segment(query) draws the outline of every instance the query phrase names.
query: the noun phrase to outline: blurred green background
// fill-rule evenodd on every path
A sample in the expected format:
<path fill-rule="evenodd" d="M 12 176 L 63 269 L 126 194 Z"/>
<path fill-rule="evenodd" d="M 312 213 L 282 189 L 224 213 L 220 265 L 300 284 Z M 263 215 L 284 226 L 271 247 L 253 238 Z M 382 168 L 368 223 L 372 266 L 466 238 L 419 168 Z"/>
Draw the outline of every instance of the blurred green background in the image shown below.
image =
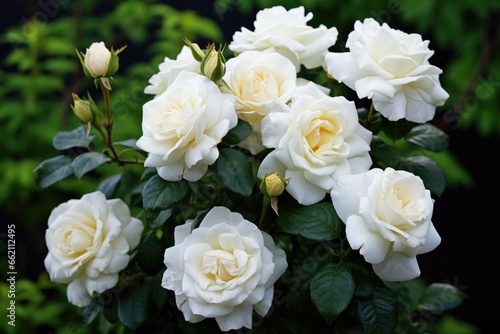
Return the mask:
<path fill-rule="evenodd" d="M 204 46 L 208 42 L 229 42 L 234 32 L 244 26 L 252 30 L 255 14 L 259 9 L 279 4 L 289 8 L 302 5 L 315 15 L 309 24 L 315 27 L 321 24 L 338 27 L 339 39 L 331 51 L 345 51 L 345 41 L 356 20 L 371 17 L 407 32 L 417 32 L 430 41 L 430 48 L 436 51 L 430 62 L 444 70 L 440 81 L 450 96 L 445 106 L 439 108 L 433 123 L 450 135 L 450 150 L 432 157 L 444 168 L 448 181 L 448 188 L 436 202 L 433 222 L 442 238 L 442 244 L 432 253 L 419 256 L 422 275 L 427 281 L 452 283 L 470 296 L 461 306 L 449 313 L 464 322 L 463 326 L 454 327 L 453 333 L 472 333 L 472 328 L 487 333 L 499 326 L 497 308 L 488 306 L 500 299 L 492 268 L 496 267 L 495 252 L 497 216 L 499 179 L 496 175 L 496 156 L 500 151 L 500 1 L 488 0 L 397 0 L 349 1 L 327 0 L 280 1 L 264 0 L 173 1 L 53 0 L 23 1 L 6 0 L 1 12 L 0 47 L 0 128 L 2 137 L 0 167 L 0 215 L 4 228 L 9 224 L 16 224 L 16 325 L 19 333 L 87 333 L 81 322 L 81 311 L 67 303 L 64 286 L 50 283 L 43 266 L 46 250 L 44 236 L 48 214 L 59 203 L 95 190 L 101 180 L 115 172 L 115 167 L 107 166 L 78 180 L 70 178 L 47 189 L 38 189 L 32 178 L 32 170 L 42 161 L 58 154 L 51 141 L 56 132 L 72 130 L 80 125 L 71 111 L 71 92 L 83 96 L 97 93 L 91 81 L 84 77 L 74 49 L 83 51 L 94 41 L 104 41 L 107 46 L 129 46 L 120 56 L 120 69 L 115 78 L 112 99 L 116 127 L 114 139 L 127 139 L 140 137 L 141 105 L 151 97 L 142 92 L 149 78 L 158 71 L 158 64 L 166 57 L 175 58 L 183 44 L 184 36 Z M 8 289 L 6 278 L 0 282 L 0 332 L 17 332 L 6 326 L 5 313 Z M 1 231 L 0 267 L 1 277 L 8 271 L 6 256 L 6 229 Z"/>

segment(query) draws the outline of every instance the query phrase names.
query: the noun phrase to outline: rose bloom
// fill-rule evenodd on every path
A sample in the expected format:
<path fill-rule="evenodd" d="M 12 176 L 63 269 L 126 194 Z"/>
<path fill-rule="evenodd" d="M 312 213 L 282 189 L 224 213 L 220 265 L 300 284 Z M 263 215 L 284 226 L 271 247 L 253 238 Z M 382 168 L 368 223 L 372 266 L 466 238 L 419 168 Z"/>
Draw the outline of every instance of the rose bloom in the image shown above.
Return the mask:
<path fill-rule="evenodd" d="M 250 150 L 251 154 L 256 154 L 265 149 L 262 143 L 260 128 L 260 122 L 267 112 L 264 106 L 275 99 L 286 102 L 290 99 L 296 87 L 296 82 L 297 76 L 294 65 L 286 58 L 277 53 L 267 53 L 256 51 L 248 51 L 228 60 L 226 64 L 226 72 L 222 79 L 225 84 L 221 86 L 221 91 L 235 95 L 235 107 L 238 117 L 248 122 L 252 127 L 252 132 L 249 137 L 242 141 L 239 146 Z"/>
<path fill-rule="evenodd" d="M 48 228 L 45 235 L 48 252 L 44 262 L 46 268 L 52 281 L 60 283 L 69 283 L 67 290 L 67 296 L 70 303 L 80 307 L 86 306 L 91 300 L 95 293 L 101 293 L 115 286 L 118 281 L 118 273 L 128 265 L 130 258 L 129 252 L 139 245 L 143 227 L 142 221 L 131 216 L 128 206 L 120 199 L 107 199 L 103 193 L 97 191 L 82 196 L 81 199 L 73 199 L 59 205 L 53 209 L 48 219 Z"/>
<path fill-rule="evenodd" d="M 157 96 L 164 92 L 168 87 L 183 70 L 198 73 L 200 70 L 200 62 L 196 61 L 192 54 L 191 49 L 187 46 L 183 46 L 183 47 L 175 60 L 165 57 L 164 61 L 159 65 L 159 72 L 151 77 L 148 81 L 149 85 L 145 87 L 144 92 L 147 94 L 151 94 Z"/>
<path fill-rule="evenodd" d="M 264 9 L 257 13 L 253 31 L 243 27 L 241 31 L 235 32 L 228 48 L 237 54 L 252 50 L 272 50 L 281 54 L 291 60 L 295 66 L 298 73 L 303 65 L 308 69 L 324 66 L 324 56 L 330 47 L 334 45 L 337 39 L 338 33 L 337 29 L 333 27 L 331 29 L 321 24 L 317 29 L 307 25 L 313 16 L 312 12 L 305 15 L 305 11 L 303 6 L 291 9 L 287 11 L 282 5 Z"/>
<path fill-rule="evenodd" d="M 433 209 L 433 203 L 429 190 L 425 189 L 423 182 L 419 177 L 409 172 L 390 168 L 383 169 L 375 168 L 363 174 L 341 176 L 331 192 L 331 196 L 334 207 L 342 221 L 346 224 L 346 234 L 351 248 L 359 251 L 366 261 L 372 264 L 375 273 L 382 279 L 388 281 L 406 281 L 420 276 L 420 270 L 416 259 L 417 255 L 432 251 L 439 245 L 441 240 L 431 220 Z"/>
<path fill-rule="evenodd" d="M 260 166 L 257 174 L 259 178 L 270 172 L 275 171 L 290 181 L 286 189 L 300 204 L 310 205 L 321 201 L 332 188 L 335 181 L 340 175 L 363 172 L 368 170 L 372 163 L 369 153 L 372 133 L 359 124 L 357 111 L 353 102 L 349 101 L 343 97 L 331 97 L 325 94 L 312 82 L 296 89 L 290 107 L 282 106 L 283 110 L 271 113 L 262 120 L 262 135 L 264 146 L 275 149 L 265 157 Z"/>
<path fill-rule="evenodd" d="M 233 96 L 222 94 L 216 84 L 204 76 L 191 72 L 183 71 L 168 87 L 165 92 L 144 104 L 143 108 L 142 135 L 136 143 L 139 148 L 149 153 L 145 163 L 145 167 L 156 167 L 160 177 L 168 181 L 177 181 L 183 178 L 189 181 L 197 181 L 206 173 L 208 166 L 214 163 L 219 155 L 217 145 L 230 129 L 237 125 L 237 116 L 234 109 Z"/>
<path fill-rule="evenodd" d="M 111 53 L 105 46 L 104 42 L 94 42 L 86 50 L 84 57 L 84 64 L 87 69 L 94 78 L 105 76 L 107 72 L 109 63 L 111 58 Z"/>
<path fill-rule="evenodd" d="M 395 121 L 404 118 L 415 123 L 424 123 L 432 119 L 435 114 L 436 107 L 443 105 L 449 95 L 440 85 L 439 76 L 442 72 L 438 67 L 429 64 L 429 58 L 435 53 L 428 48 L 429 41 L 422 41 L 422 37 L 418 34 L 408 34 L 399 30 L 391 29 L 385 22 L 382 26 L 372 18 L 367 18 L 364 22 L 356 21 L 353 31 L 349 34 L 346 46 L 351 52 L 329 53 L 325 56 L 328 72 L 335 79 L 346 84 L 350 88 L 356 91 L 359 98 L 367 98 L 371 99 L 376 110 L 391 121 Z"/>
<path fill-rule="evenodd" d="M 238 213 L 232 212 L 224 207 L 214 207 L 207 214 L 198 227 L 191 232 L 193 220 L 188 220 L 185 224 L 175 227 L 175 245 L 165 250 L 164 262 L 167 268 L 163 276 L 162 286 L 175 292 L 177 306 L 183 312 L 185 320 L 194 323 L 198 322 L 206 318 L 215 318 L 222 332 L 252 326 L 252 314 L 254 309 L 260 316 L 265 316 L 271 307 L 274 291 L 274 284 L 284 273 L 287 267 L 285 252 L 276 246 L 270 235 L 258 229 L 256 225 L 246 220 Z"/>

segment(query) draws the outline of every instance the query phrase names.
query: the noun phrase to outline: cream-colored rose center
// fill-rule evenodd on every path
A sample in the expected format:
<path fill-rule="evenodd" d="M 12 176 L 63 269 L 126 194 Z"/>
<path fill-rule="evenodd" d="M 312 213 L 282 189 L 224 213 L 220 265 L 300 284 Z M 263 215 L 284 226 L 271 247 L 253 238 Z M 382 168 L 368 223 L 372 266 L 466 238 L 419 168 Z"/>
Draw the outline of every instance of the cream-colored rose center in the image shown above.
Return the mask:
<path fill-rule="evenodd" d="M 58 248 L 61 253 L 62 254 L 68 257 L 76 257 L 88 251 L 89 248 L 91 248 L 94 242 L 95 228 L 87 224 L 86 225 L 74 224 L 75 225 L 70 225 L 64 228 L 61 234 L 60 238 L 60 242 L 58 244 Z"/>
<path fill-rule="evenodd" d="M 397 227 L 403 230 L 412 228 L 418 225 L 422 220 L 426 218 L 426 201 L 422 198 L 415 198 L 414 196 L 415 188 L 407 184 L 400 187 L 396 184 L 391 187 L 384 193 L 382 201 L 384 207 L 382 211 L 379 211 L 379 217 L 387 217 L 392 225 Z"/>
<path fill-rule="evenodd" d="M 321 119 L 317 118 L 310 123 L 308 128 L 305 134 L 305 138 L 308 144 L 312 151 L 316 151 L 324 145 L 332 142 L 338 131 L 339 127 L 335 119 L 332 118 L 328 119 Z"/>
<path fill-rule="evenodd" d="M 239 250 L 235 250 L 231 253 L 224 250 L 212 250 L 207 252 L 203 255 L 202 264 L 202 273 L 218 284 L 221 284 L 229 281 L 242 275 L 245 271 L 248 260 L 248 255 L 246 252 Z"/>

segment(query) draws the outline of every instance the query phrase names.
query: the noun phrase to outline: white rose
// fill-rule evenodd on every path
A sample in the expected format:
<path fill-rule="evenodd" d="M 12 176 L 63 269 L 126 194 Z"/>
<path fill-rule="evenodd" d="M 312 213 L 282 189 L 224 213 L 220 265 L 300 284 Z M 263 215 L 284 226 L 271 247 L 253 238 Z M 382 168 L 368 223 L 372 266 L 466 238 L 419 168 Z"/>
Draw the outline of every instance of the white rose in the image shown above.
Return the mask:
<path fill-rule="evenodd" d="M 252 326 L 252 314 L 254 309 L 260 316 L 265 316 L 271 307 L 274 291 L 274 284 L 284 273 L 287 267 L 285 252 L 276 246 L 270 235 L 258 229 L 256 225 L 246 220 L 238 213 L 232 212 L 224 207 L 214 207 L 207 214 L 198 227 L 191 232 L 192 220 L 175 228 L 175 246 L 165 249 L 164 262 L 167 268 L 163 276 L 162 286 L 175 292 L 177 306 L 183 312 L 185 320 L 194 323 L 207 318 L 215 318 L 222 332 Z"/>
<path fill-rule="evenodd" d="M 361 174 L 341 176 L 330 194 L 334 207 L 342 221 L 346 224 L 346 233 L 350 246 L 364 256 L 365 260 L 373 265 L 374 272 L 382 279 L 388 281 L 404 281 L 413 279 L 420 275 L 420 270 L 416 259 L 416 255 L 430 252 L 440 244 L 441 239 L 432 223 L 433 201 L 430 194 L 419 177 L 409 172 L 387 168 L 383 170 L 377 168 Z"/>
<path fill-rule="evenodd" d="M 87 69 L 94 78 L 105 76 L 107 72 L 109 63 L 111 58 L 111 53 L 105 46 L 104 42 L 94 42 L 86 50 L 84 57 L 84 64 Z"/>
<path fill-rule="evenodd" d="M 368 170 L 372 163 L 369 153 L 372 133 L 359 124 L 357 111 L 353 102 L 349 101 L 343 97 L 331 97 L 325 94 L 313 82 L 296 89 L 288 112 L 286 106 L 281 107 L 285 110 L 270 113 L 262 122 L 262 137 L 265 147 L 276 148 L 266 156 L 259 167 L 257 174 L 259 178 L 270 172 L 275 171 L 290 181 L 286 189 L 300 204 L 309 205 L 321 201 L 332 188 L 335 181 L 340 175 L 363 172 Z M 273 108 L 278 109 L 278 105 Z"/>
<path fill-rule="evenodd" d="M 276 53 L 267 53 L 256 51 L 248 51 L 228 60 L 226 64 L 226 72 L 222 79 L 226 84 L 221 86 L 221 91 L 226 92 L 235 96 L 235 107 L 238 117 L 248 122 L 252 127 L 252 134 L 238 145 L 244 148 L 249 149 L 252 154 L 256 154 L 266 148 L 262 145 L 260 130 L 260 122 L 267 112 L 264 106 L 275 99 L 286 102 L 290 99 L 296 87 L 296 82 L 297 76 L 294 65 L 286 58 Z"/>
<path fill-rule="evenodd" d="M 145 87 L 144 92 L 147 94 L 151 94 L 157 96 L 164 92 L 168 87 L 183 70 L 198 73 L 200 70 L 200 62 L 196 61 L 192 54 L 191 49 L 187 46 L 183 46 L 183 47 L 175 60 L 169 59 L 167 56 L 159 66 L 159 72 L 151 77 L 148 81 L 149 85 Z"/>
<path fill-rule="evenodd" d="M 219 155 L 217 146 L 230 129 L 237 125 L 237 117 L 231 95 L 222 94 L 216 84 L 204 76 L 191 72 L 184 71 L 180 73 L 164 93 L 145 103 L 143 107 L 142 135 L 136 143 L 139 148 L 149 153 L 145 163 L 146 167 L 156 167 L 160 177 L 169 181 L 177 181 L 183 178 L 189 181 L 197 181 L 204 175 L 210 165 L 214 163 Z"/>
<path fill-rule="evenodd" d="M 327 28 L 323 24 L 317 28 L 313 28 L 307 25 L 307 22 L 311 20 L 313 16 L 312 12 L 305 15 L 305 11 L 303 6 L 291 9 L 287 11 L 283 6 L 276 6 L 258 11 L 254 24 L 255 30 L 251 31 L 243 27 L 240 31 L 234 33 L 233 39 L 228 46 L 230 50 L 238 54 L 250 50 L 273 50 L 290 59 L 295 66 L 298 73 L 302 64 L 308 69 L 324 66 L 324 56 L 328 50 L 337 40 L 338 32 L 336 28 Z"/>
<path fill-rule="evenodd" d="M 142 221 L 131 216 L 128 206 L 121 199 L 113 199 L 107 200 L 103 193 L 97 191 L 82 196 L 81 199 L 73 199 L 59 205 L 51 211 L 48 221 L 48 228 L 45 235 L 48 252 L 44 263 L 52 281 L 62 283 L 69 283 L 67 290 L 67 295 L 69 302 L 77 306 L 82 307 L 88 304 L 96 293 L 101 293 L 115 286 L 118 281 L 118 273 L 128 265 L 130 258 L 129 253 L 139 244 L 143 227 Z"/>
<path fill-rule="evenodd" d="M 434 118 L 436 106 L 442 106 L 450 95 L 440 86 L 439 75 L 443 72 L 437 67 L 429 64 L 428 59 L 435 53 L 428 48 L 429 41 L 422 41 L 422 37 L 418 34 L 408 34 L 399 30 L 391 29 L 385 22 L 382 26 L 372 18 L 367 18 L 363 23 L 356 21 L 354 29 L 349 35 L 346 45 L 351 52 L 330 53 L 325 56 L 327 70 L 331 76 L 340 82 L 344 82 L 348 87 L 356 91 L 359 98 L 367 98 L 371 99 L 376 110 L 391 121 L 395 121 L 404 118 L 411 122 L 424 123 Z"/>

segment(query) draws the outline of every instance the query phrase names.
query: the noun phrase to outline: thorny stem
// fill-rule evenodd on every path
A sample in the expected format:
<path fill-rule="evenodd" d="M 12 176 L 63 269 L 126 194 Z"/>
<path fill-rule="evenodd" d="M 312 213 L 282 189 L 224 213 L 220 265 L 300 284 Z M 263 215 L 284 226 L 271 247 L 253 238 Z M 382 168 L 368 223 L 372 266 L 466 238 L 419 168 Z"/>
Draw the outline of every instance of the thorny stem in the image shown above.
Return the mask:
<path fill-rule="evenodd" d="M 267 212 L 267 210 L 270 204 L 270 197 L 265 195 L 263 197 L 262 204 L 261 213 L 258 225 L 259 229 L 263 227 L 264 219 L 265 216 Z"/>
<path fill-rule="evenodd" d="M 105 136 L 101 133 L 106 142 L 107 147 L 112 154 L 109 154 L 113 161 L 114 161 L 120 166 L 127 164 L 141 164 L 145 163 L 141 160 L 136 159 L 132 160 L 125 160 L 121 159 L 114 146 L 112 140 L 112 132 L 114 125 L 111 111 L 110 102 L 110 92 L 99 79 L 99 85 L 101 89 L 104 101 L 106 112 L 106 120 L 104 125 L 107 135 Z"/>
<path fill-rule="evenodd" d="M 373 101 L 370 106 L 370 108 L 367 117 L 365 121 L 365 126 L 368 127 L 371 123 L 373 120 L 373 115 L 375 110 L 374 108 Z"/>

